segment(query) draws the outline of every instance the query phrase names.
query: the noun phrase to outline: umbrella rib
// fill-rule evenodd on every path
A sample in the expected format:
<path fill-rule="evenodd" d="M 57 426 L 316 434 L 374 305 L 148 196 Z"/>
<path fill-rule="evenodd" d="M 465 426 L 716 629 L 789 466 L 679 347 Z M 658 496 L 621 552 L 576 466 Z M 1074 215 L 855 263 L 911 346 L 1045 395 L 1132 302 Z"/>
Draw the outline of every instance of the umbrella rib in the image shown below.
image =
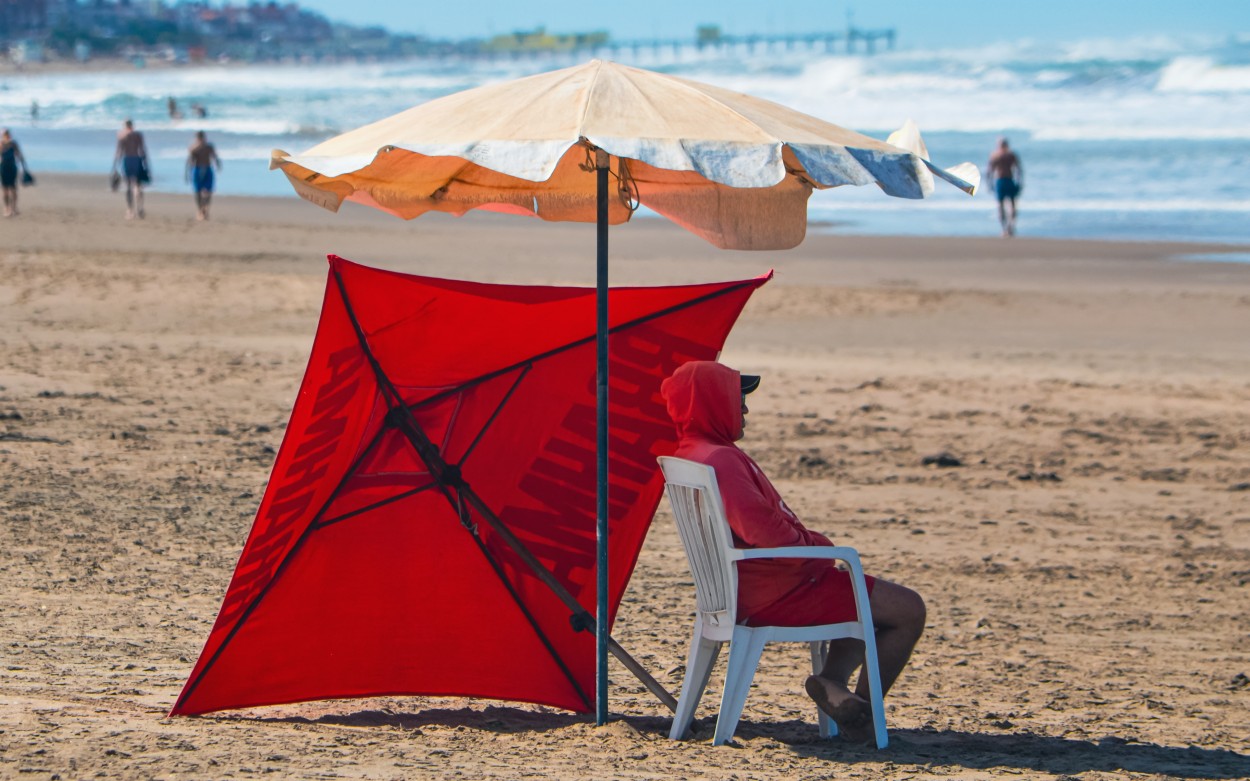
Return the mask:
<path fill-rule="evenodd" d="M 476 527 L 470 527 L 470 534 L 484 557 L 519 609 L 540 641 L 573 688 L 588 710 L 593 706 L 588 698 L 572 672 L 539 625 L 531 612 L 524 604 L 515 588 L 476 531 Z"/>
<path fill-rule="evenodd" d="M 578 120 L 577 129 L 579 141 L 585 141 L 584 131 L 586 122 L 586 118 L 590 108 L 592 94 L 602 71 L 602 63 L 598 63 L 594 73 L 586 90 L 583 104 L 581 108 L 581 114 Z"/>
<path fill-rule="evenodd" d="M 468 459 L 487 431 L 501 413 L 504 407 L 511 398 L 524 378 L 532 369 L 532 364 L 526 364 L 523 369 L 482 427 L 474 439 L 466 449 L 459 462 L 462 466 Z"/>
<path fill-rule="evenodd" d="M 465 388 L 485 382 L 523 367 L 551 357 L 594 341 L 598 335 L 592 334 L 522 360 L 508 366 L 465 381 L 456 387 L 430 397 L 411 405 L 411 408 L 418 408 L 438 401 Z M 610 335 L 665 316 L 756 284 L 758 280 L 748 280 L 739 283 L 637 318 L 610 328 Z"/>
<path fill-rule="evenodd" d="M 331 525 L 344 521 L 387 505 L 426 491 L 436 487 L 436 483 L 430 483 L 419 487 L 407 490 L 395 495 L 378 501 L 336 517 L 321 521 L 316 524 L 317 529 L 323 529 Z"/>
<path fill-rule="evenodd" d="M 275 569 L 273 575 L 243 612 L 193 682 L 189 683 L 175 704 L 174 709 L 188 700 L 250 616 L 285 571 L 289 563 L 318 526 L 321 517 L 338 496 L 351 477 L 381 440 L 386 429 L 383 425 L 375 434 L 369 443 L 351 464 L 319 510 Z"/>

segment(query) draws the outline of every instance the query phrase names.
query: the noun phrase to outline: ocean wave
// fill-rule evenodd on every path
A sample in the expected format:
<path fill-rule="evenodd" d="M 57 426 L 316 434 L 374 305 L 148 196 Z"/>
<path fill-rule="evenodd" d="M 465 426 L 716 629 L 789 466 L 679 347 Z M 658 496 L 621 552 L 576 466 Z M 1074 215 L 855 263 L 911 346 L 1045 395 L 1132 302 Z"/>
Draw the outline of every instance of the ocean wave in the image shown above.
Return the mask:
<path fill-rule="evenodd" d="M 1026 197 L 1021 200 L 1021 212 L 1126 213 L 1146 214 L 1191 213 L 1250 214 L 1250 199 L 1236 199 L 1220 200 L 1205 198 L 1181 198 L 1150 200 L 1138 199 L 1070 199 L 1056 198 L 1030 199 Z M 825 213 L 831 211 L 869 212 L 903 210 L 918 210 L 930 212 L 993 212 L 996 207 L 989 197 L 916 201 L 883 198 L 877 193 L 871 193 L 871 198 L 846 198 L 838 200 L 837 195 L 827 192 L 821 196 L 814 195 L 811 203 L 814 212 Z"/>
<path fill-rule="evenodd" d="M 1061 125 L 1036 127 L 1030 130 L 1029 136 L 1032 141 L 1060 142 L 1097 141 L 1107 142 L 1124 141 L 1231 141 L 1250 140 L 1250 124 L 1245 124 L 1243 115 L 1231 118 L 1212 112 L 1211 123 L 1172 117 L 1160 120 L 1159 124 L 1138 124 L 1123 122 L 1094 125 Z"/>
<path fill-rule="evenodd" d="M 1250 65 L 1233 65 L 1219 64 L 1209 57 L 1179 57 L 1169 63 L 1161 70 L 1156 88 L 1161 92 L 1236 93 L 1250 92 Z"/>

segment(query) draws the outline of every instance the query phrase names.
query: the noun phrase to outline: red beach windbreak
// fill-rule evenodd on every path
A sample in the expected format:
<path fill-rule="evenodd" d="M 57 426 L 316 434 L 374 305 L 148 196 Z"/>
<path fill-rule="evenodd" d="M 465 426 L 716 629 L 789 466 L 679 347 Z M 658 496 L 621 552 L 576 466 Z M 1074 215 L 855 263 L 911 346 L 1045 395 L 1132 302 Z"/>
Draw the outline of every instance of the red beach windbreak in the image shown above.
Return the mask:
<path fill-rule="evenodd" d="M 256 519 L 204 649 L 172 711 L 181 714 L 320 699 L 388 695 L 458 695 L 539 703 L 585 712 L 594 707 L 595 636 L 504 539 L 511 534 L 591 614 L 595 606 L 595 294 L 593 288 L 510 286 L 437 279 L 376 270 L 331 255 L 329 280 L 309 364 Z M 754 279 L 702 285 L 611 289 L 610 296 L 610 620 L 614 617 L 663 489 L 655 457 L 673 452 L 677 436 L 659 392 L 660 382 L 684 361 L 715 359 L 747 299 L 771 274 Z"/>

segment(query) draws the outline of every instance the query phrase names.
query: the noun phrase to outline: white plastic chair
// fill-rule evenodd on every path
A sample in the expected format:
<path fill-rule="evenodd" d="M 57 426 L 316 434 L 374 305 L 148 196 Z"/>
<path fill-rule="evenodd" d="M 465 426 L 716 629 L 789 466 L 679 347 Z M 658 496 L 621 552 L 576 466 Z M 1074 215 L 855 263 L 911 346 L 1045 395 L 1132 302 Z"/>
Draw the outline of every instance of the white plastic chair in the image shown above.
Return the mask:
<path fill-rule="evenodd" d="M 714 471 L 710 466 L 674 457 L 658 458 L 666 481 L 666 491 L 695 583 L 697 604 L 696 620 L 683 683 L 669 738 L 680 739 L 687 733 L 723 643 L 731 643 L 723 695 L 712 744 L 720 745 L 732 739 L 765 644 L 771 641 L 810 642 L 813 673 L 823 670 L 828 640 L 854 638 L 864 641 L 864 672 L 868 678 L 876 744 L 880 750 L 888 743 L 869 596 L 857 552 L 853 548 L 811 546 L 758 549 L 735 549 Z M 750 627 L 736 623 L 738 577 L 736 561 L 759 558 L 810 558 L 842 560 L 850 567 L 858 620 L 844 623 L 801 627 Z M 837 734 L 836 724 L 818 709 L 818 722 L 821 736 L 831 737 Z"/>

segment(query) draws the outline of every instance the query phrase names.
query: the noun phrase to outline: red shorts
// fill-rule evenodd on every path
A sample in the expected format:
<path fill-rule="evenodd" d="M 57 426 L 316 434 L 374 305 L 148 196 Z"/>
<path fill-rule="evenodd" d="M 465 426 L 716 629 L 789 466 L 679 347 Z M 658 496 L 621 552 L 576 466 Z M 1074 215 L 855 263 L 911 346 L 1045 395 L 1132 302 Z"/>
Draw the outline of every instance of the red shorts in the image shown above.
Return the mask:
<path fill-rule="evenodd" d="M 744 622 L 748 626 L 810 626 L 848 622 L 858 619 L 850 573 L 831 566 L 818 576 L 805 581 L 768 607 L 758 610 Z M 875 583 L 875 578 L 865 574 L 867 590 L 871 596 Z"/>

